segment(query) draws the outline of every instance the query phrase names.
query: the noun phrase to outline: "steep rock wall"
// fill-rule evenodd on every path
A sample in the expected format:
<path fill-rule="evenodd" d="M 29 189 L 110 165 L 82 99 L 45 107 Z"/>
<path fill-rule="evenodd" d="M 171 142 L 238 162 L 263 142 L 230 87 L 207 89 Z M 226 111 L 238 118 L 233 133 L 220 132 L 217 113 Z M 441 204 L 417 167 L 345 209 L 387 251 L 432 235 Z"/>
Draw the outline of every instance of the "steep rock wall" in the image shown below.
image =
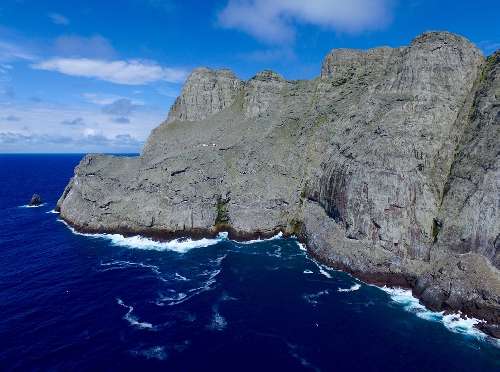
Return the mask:
<path fill-rule="evenodd" d="M 181 94 L 171 109 L 167 121 L 152 132 L 140 156 L 132 159 L 88 154 L 75 170 L 75 175 L 58 202 L 61 217 L 82 231 L 140 233 L 160 238 L 183 235 L 210 235 L 224 229 L 237 239 L 271 235 L 279 231 L 298 235 L 306 241 L 310 253 L 321 260 L 374 282 L 409 286 L 432 308 L 461 310 L 500 325 L 500 276 L 498 272 L 498 236 L 499 232 L 498 197 L 498 57 L 485 61 L 478 49 L 462 37 L 444 32 L 431 32 L 419 36 L 407 47 L 374 49 L 366 51 L 333 50 L 324 60 L 320 77 L 309 81 L 288 81 L 272 71 L 264 71 L 247 81 L 241 81 L 228 70 L 197 69 L 189 77 Z"/>

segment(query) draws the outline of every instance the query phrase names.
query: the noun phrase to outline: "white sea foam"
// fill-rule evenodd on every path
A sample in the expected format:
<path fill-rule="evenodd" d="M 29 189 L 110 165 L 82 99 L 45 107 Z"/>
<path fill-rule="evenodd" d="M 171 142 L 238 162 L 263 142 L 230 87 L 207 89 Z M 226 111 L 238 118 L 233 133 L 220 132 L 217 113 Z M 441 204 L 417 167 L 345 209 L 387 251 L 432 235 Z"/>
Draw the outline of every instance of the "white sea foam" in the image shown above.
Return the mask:
<path fill-rule="evenodd" d="M 304 368 L 310 370 L 316 371 L 320 371 L 317 367 L 313 365 L 306 359 L 298 353 L 298 346 L 287 342 L 287 347 L 288 345 L 290 355 L 299 361 Z"/>
<path fill-rule="evenodd" d="M 298 241 L 296 241 L 297 246 L 298 244 L 299 249 L 305 252 L 307 252 L 307 250 L 306 246 L 302 243 L 301 243 Z"/>
<path fill-rule="evenodd" d="M 323 265 L 319 263 L 313 259 L 311 261 L 318 267 L 320 274 L 330 279 L 332 278 L 331 274 L 327 271 L 327 268 Z"/>
<path fill-rule="evenodd" d="M 331 274 L 326 271 L 323 267 L 319 266 L 319 270 L 321 274 L 328 278 L 332 278 Z"/>
<path fill-rule="evenodd" d="M 176 239 L 164 242 L 156 241 L 139 235 L 128 237 L 126 237 L 120 234 L 92 233 L 82 233 L 77 231 L 71 226 L 61 219 L 58 219 L 59 222 L 63 223 L 75 234 L 95 238 L 100 238 L 110 240 L 113 245 L 118 246 L 128 247 L 136 249 L 140 249 L 162 251 L 174 251 L 180 253 L 185 253 L 191 250 L 191 249 L 207 247 L 228 239 L 228 232 L 222 232 L 218 233 L 217 237 L 213 239 L 208 238 L 204 238 L 197 240 L 193 240 L 189 238 L 183 239 Z M 251 244 L 274 240 L 282 238 L 283 234 L 280 232 L 276 235 L 267 239 L 260 239 L 238 242 L 240 244 Z"/>
<path fill-rule="evenodd" d="M 183 281 L 188 281 L 191 280 L 187 278 L 182 275 L 180 275 L 180 274 L 176 272 L 174 277 L 176 280 Z"/>
<path fill-rule="evenodd" d="M 281 247 L 277 247 L 277 249 L 273 252 L 267 252 L 266 254 L 269 256 L 280 258 L 282 257 L 282 252 Z"/>
<path fill-rule="evenodd" d="M 183 239 L 175 239 L 170 241 L 162 242 L 158 241 L 138 235 L 134 236 L 126 237 L 120 234 L 94 233 L 82 233 L 77 231 L 62 219 L 58 219 L 58 221 L 64 224 L 75 234 L 94 238 L 98 238 L 110 240 L 113 245 L 133 248 L 138 249 L 162 251 L 172 251 L 180 253 L 185 253 L 193 249 L 207 247 L 228 239 L 228 232 L 219 232 L 216 238 L 204 238 L 197 240 L 193 240 L 189 238 Z M 247 241 L 237 242 L 237 243 L 246 245 L 281 239 L 284 235 L 280 232 L 273 237 L 266 239 L 258 239 Z"/>
<path fill-rule="evenodd" d="M 238 298 L 230 296 L 227 292 L 224 291 L 220 298 L 220 301 L 234 301 L 238 300 Z"/>
<path fill-rule="evenodd" d="M 412 295 L 411 291 L 399 288 L 389 288 L 384 286 L 380 288 L 390 295 L 392 301 L 403 306 L 404 309 L 412 313 L 425 320 L 441 322 L 447 329 L 453 332 L 462 334 L 484 340 L 489 339 L 489 337 L 478 329 L 475 326 L 485 321 L 474 318 L 465 316 L 460 313 L 452 314 L 444 314 L 444 312 L 435 312 L 428 309 L 420 303 L 420 301 Z M 490 340 L 498 346 L 500 346 L 500 342 L 494 340 Z"/>
<path fill-rule="evenodd" d="M 41 203 L 43 204 L 35 205 L 22 205 L 18 207 L 20 208 L 38 208 L 46 205 L 46 203 Z"/>
<path fill-rule="evenodd" d="M 126 304 L 119 298 L 117 298 L 117 303 L 121 306 L 128 309 L 127 313 L 124 315 L 123 319 L 127 320 L 131 325 L 135 327 L 140 329 L 144 329 L 153 330 L 154 328 L 152 324 L 147 322 L 140 322 L 137 317 L 132 314 L 134 307 Z"/>
<path fill-rule="evenodd" d="M 327 290 L 323 290 L 313 294 L 305 294 L 302 296 L 304 300 L 313 305 L 317 305 L 319 302 L 319 298 L 321 297 L 329 294 L 329 291 Z"/>
<path fill-rule="evenodd" d="M 149 269 L 156 274 L 161 274 L 158 266 L 149 264 L 145 264 L 141 262 L 133 262 L 122 260 L 113 261 L 102 263 L 100 263 L 100 266 L 105 268 L 99 270 L 102 272 L 120 269 L 135 268 L 137 267 Z"/>
<path fill-rule="evenodd" d="M 125 237 L 119 234 L 103 234 L 105 238 L 110 239 L 113 245 L 133 248 L 138 249 L 165 251 L 174 251 L 180 253 L 185 253 L 192 249 L 207 247 L 218 243 L 219 239 L 210 239 L 204 238 L 199 240 L 185 239 L 176 239 L 171 241 L 163 242 L 154 241 L 154 240 L 140 236 Z"/>
<path fill-rule="evenodd" d="M 217 305 L 216 305 L 212 307 L 212 309 L 213 313 L 211 322 L 208 327 L 210 329 L 218 331 L 223 331 L 227 326 L 227 321 L 220 313 Z"/>
<path fill-rule="evenodd" d="M 156 305 L 160 306 L 164 306 L 166 303 L 168 306 L 172 306 L 183 302 L 189 297 L 186 293 L 181 292 L 175 293 L 177 292 L 172 291 L 172 293 L 168 295 L 167 295 L 163 293 L 159 293 L 159 296 L 156 302 Z"/>
<path fill-rule="evenodd" d="M 359 290 L 361 287 L 362 286 L 358 283 L 357 283 L 348 288 L 338 288 L 337 292 L 350 292 Z"/>
<path fill-rule="evenodd" d="M 131 352 L 132 354 L 142 356 L 146 358 L 147 359 L 152 359 L 165 360 L 168 356 L 168 355 L 163 346 L 155 346 L 147 349 L 143 349 L 133 350 Z"/>
<path fill-rule="evenodd" d="M 175 291 L 171 290 L 172 294 L 166 295 L 160 292 L 155 303 L 158 306 L 172 306 L 180 304 L 190 299 L 199 294 L 212 289 L 212 285 L 216 283 L 216 279 L 217 275 L 222 271 L 219 268 L 214 270 L 205 270 L 197 277 L 206 278 L 200 286 L 186 290 L 184 294 L 184 292 L 175 293 Z M 222 260 L 227 256 L 225 255 L 211 261 L 218 266 L 220 267 Z M 190 280 L 176 273 L 175 279 L 188 281 Z M 178 279 L 178 277 L 185 278 L 183 279 Z"/>
<path fill-rule="evenodd" d="M 165 242 L 156 241 L 139 235 L 128 237 L 126 237 L 120 234 L 109 234 L 81 233 L 77 231 L 63 220 L 59 219 L 57 220 L 63 223 L 75 234 L 94 238 L 98 238 L 110 240 L 112 245 L 138 249 L 162 251 L 172 251 L 180 253 L 185 253 L 193 249 L 207 247 L 216 244 L 225 238 L 223 234 L 214 239 L 203 238 L 198 240 L 186 239 L 176 239 Z"/>
<path fill-rule="evenodd" d="M 61 213 L 57 211 L 53 209 L 44 213 L 53 214 L 57 214 Z"/>
<path fill-rule="evenodd" d="M 272 237 L 265 239 L 256 239 L 247 241 L 237 242 L 240 244 L 253 244 L 258 243 L 275 240 L 280 239 L 282 239 L 283 235 L 282 232 L 279 232 L 279 233 L 275 235 Z"/>

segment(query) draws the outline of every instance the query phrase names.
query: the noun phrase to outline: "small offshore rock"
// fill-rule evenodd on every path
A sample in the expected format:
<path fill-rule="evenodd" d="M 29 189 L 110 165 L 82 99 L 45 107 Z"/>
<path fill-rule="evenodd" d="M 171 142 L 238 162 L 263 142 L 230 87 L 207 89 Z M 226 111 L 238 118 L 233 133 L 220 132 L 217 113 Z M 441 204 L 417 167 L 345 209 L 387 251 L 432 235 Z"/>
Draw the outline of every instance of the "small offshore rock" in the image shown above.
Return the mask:
<path fill-rule="evenodd" d="M 35 193 L 31 198 L 29 205 L 32 206 L 38 206 L 42 204 L 42 199 L 40 195 Z"/>

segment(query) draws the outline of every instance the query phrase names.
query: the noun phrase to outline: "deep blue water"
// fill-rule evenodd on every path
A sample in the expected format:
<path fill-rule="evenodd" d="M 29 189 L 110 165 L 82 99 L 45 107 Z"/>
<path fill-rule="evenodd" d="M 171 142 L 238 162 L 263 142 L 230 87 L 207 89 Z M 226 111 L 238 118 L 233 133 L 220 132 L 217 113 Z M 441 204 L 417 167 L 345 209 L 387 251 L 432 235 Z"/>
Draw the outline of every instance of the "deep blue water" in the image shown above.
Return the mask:
<path fill-rule="evenodd" d="M 225 240 L 204 242 L 205 247 L 190 248 L 188 243 L 156 244 L 145 240 L 77 235 L 60 222 L 57 214 L 50 213 L 81 157 L 77 155 L 0 155 L 0 370 L 136 370 L 140 369 L 183 371 L 217 370 L 222 371 L 268 370 L 459 371 L 500 371 L 500 349 L 489 340 L 469 334 L 470 330 L 448 323 L 450 331 L 438 315 L 423 311 L 413 299 L 361 283 L 348 275 L 319 266 L 291 239 L 278 239 L 250 244 L 242 244 Z M 36 191 L 47 201 L 41 208 L 21 208 Z"/>

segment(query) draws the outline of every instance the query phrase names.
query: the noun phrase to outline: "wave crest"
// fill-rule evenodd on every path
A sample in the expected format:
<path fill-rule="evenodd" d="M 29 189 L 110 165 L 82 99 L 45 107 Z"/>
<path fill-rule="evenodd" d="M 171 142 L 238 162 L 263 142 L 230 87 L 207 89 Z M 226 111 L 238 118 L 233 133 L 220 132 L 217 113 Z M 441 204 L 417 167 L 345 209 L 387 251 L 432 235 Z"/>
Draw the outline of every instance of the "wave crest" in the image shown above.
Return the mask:
<path fill-rule="evenodd" d="M 355 284 L 348 288 L 338 288 L 337 292 L 351 292 L 359 290 L 361 287 L 362 286 L 358 283 L 355 283 Z"/>
<path fill-rule="evenodd" d="M 408 290 L 400 288 L 390 288 L 385 286 L 380 288 L 388 294 L 393 302 L 402 306 L 405 310 L 410 312 L 423 319 L 442 323 L 450 331 L 483 340 L 490 340 L 498 346 L 500 347 L 500 342 L 497 340 L 493 340 L 487 335 L 475 327 L 479 324 L 485 321 L 466 316 L 459 312 L 452 314 L 446 314 L 443 312 L 435 312 L 428 309 L 423 305 L 420 302 L 417 298 L 413 296 L 411 290 Z"/>

